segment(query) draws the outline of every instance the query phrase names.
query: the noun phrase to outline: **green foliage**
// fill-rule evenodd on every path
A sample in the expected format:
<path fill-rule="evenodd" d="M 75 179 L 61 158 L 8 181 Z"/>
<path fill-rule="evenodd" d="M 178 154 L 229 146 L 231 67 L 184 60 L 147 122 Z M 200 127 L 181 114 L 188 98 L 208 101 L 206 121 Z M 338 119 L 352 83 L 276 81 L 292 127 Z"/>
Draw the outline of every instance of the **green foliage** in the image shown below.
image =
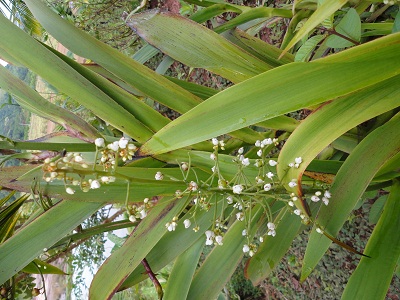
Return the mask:
<path fill-rule="evenodd" d="M 363 283 L 380 298 L 384 297 L 398 260 L 398 220 L 397 181 L 400 158 L 399 97 L 400 33 L 390 34 L 390 28 L 396 28 L 397 21 L 383 27 L 373 21 L 381 18 L 389 22 L 395 18 L 397 6 L 348 1 L 297 1 L 293 4 L 276 7 L 251 7 L 235 3 L 189 0 L 184 12 L 196 11 L 191 19 L 154 10 L 123 17 L 124 21 L 148 43 L 133 60 L 101 41 L 107 41 L 111 46 L 122 47 L 129 42 L 122 39 L 120 45 L 110 37 L 128 27 L 111 27 L 108 18 L 112 7 L 90 1 L 71 8 L 63 5 L 48 7 L 40 1 L 26 0 L 27 6 L 51 35 L 73 52 L 95 62 L 88 65 L 78 63 L 24 34 L 4 18 L 0 17 L 0 32 L 4 40 L 0 55 L 27 66 L 68 97 L 91 110 L 95 116 L 109 124 L 100 132 L 71 114 L 54 107 L 56 120 L 67 132 L 44 137 L 38 142 L 18 141 L 5 137 L 0 143 L 3 149 L 33 149 L 62 151 L 57 153 L 42 152 L 43 164 L 38 169 L 28 165 L 10 168 L 0 174 L 0 183 L 8 188 L 32 193 L 43 205 L 20 230 L 0 245 L 0 282 L 6 282 L 47 248 L 65 244 L 64 236 L 89 216 L 111 202 L 122 204 L 135 228 L 124 243 L 110 234 L 118 246 L 95 275 L 90 290 L 90 299 L 108 299 L 150 277 L 160 299 L 164 289 L 155 274 L 174 261 L 174 266 L 166 286 L 166 298 L 217 299 L 245 255 L 249 256 L 244 269 L 244 275 L 256 285 L 272 274 L 283 257 L 294 270 L 294 283 L 305 281 L 320 261 L 332 242 L 354 253 L 360 253 L 365 244 L 345 245 L 339 233 L 368 190 L 382 194 L 381 188 L 391 189 L 382 212 L 381 199 L 371 208 L 370 221 L 377 224 L 370 239 L 360 228 L 361 237 L 369 240 L 363 257 L 345 289 L 344 297 L 355 298 Z M 280 49 L 253 36 L 277 17 L 291 19 Z M 50 106 L 31 103 L 32 91 L 22 84 L 14 85 L 4 75 L 1 83 L 31 106 L 31 110 L 43 115 L 50 114 Z M 168 55 L 157 68 L 162 73 L 176 60 L 186 65 L 177 71 L 179 79 L 165 77 L 141 64 L 158 53 L 158 49 Z M 204 70 L 217 74 L 230 82 L 221 91 L 182 81 L 203 77 Z M 303 263 L 297 251 L 285 257 L 292 240 L 296 240 L 304 225 L 310 229 Z M 112 227 L 92 223 L 84 231 L 68 236 L 73 242 Z M 336 296 L 343 291 L 328 282 L 316 282 L 312 285 L 322 287 L 327 294 Z M 66 19 L 87 24 L 92 36 L 76 28 Z M 76 266 L 80 269 L 94 258 L 88 253 L 79 253 L 84 257 Z M 300 110 L 306 115 L 301 123 L 286 115 Z M 110 35 L 101 35 L 97 24 L 104 19 Z M 230 14 L 223 25 L 218 24 L 220 13 Z M 246 295 L 247 284 L 235 293 L 245 297 L 258 297 Z M 22 50 L 21 43 L 31 49 L 35 56 Z M 153 107 L 167 106 L 164 115 Z M 279 292 L 295 295 L 285 286 Z M 330 261 L 327 268 L 344 260 Z M 339 271 L 333 271 L 332 277 L 344 275 Z M 89 248 L 92 252 L 101 251 L 101 247 Z M 197 24 L 209 20 L 208 27 Z M 310 295 L 320 297 L 315 288 Z M 212 248 L 203 252 L 204 243 Z M 396 242 L 392 249 L 389 244 L 392 239 Z M 54 11 L 67 17 L 62 20 Z"/>

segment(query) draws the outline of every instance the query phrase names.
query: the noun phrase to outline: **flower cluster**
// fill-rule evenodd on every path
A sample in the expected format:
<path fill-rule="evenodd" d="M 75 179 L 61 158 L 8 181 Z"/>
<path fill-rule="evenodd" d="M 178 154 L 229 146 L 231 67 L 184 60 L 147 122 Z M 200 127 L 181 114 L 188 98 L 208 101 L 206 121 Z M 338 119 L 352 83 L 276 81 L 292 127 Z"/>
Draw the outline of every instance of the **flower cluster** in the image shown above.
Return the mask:
<path fill-rule="evenodd" d="M 322 192 L 317 190 L 313 196 L 311 196 L 311 201 L 315 202 L 319 202 L 321 199 L 325 205 L 328 205 L 329 203 L 329 199 L 331 198 L 331 194 L 327 189 L 324 193 L 324 194 L 321 198 Z"/>
<path fill-rule="evenodd" d="M 128 206 L 129 220 L 132 222 L 136 222 L 139 218 L 139 220 L 143 219 L 147 216 L 148 212 L 153 205 L 150 201 L 148 197 L 143 200 L 143 204 L 139 205 L 133 205 L 129 207 Z"/>
<path fill-rule="evenodd" d="M 97 189 L 101 187 L 101 184 L 107 184 L 115 181 L 115 176 L 102 176 L 98 179 L 97 174 L 88 170 L 89 166 L 84 160 L 80 153 L 69 153 L 65 156 L 54 161 L 46 158 L 42 167 L 43 173 L 43 177 L 46 182 L 51 182 L 54 180 L 64 181 L 66 193 L 72 195 L 76 192 L 75 187 L 79 187 L 83 192 L 87 192 L 92 189 Z M 85 179 L 88 176 L 93 176 L 94 178 Z M 76 174 L 80 175 L 77 178 Z"/>
<path fill-rule="evenodd" d="M 103 138 L 98 138 L 95 140 L 95 144 L 98 149 L 101 149 L 101 153 L 100 164 L 104 166 L 105 170 L 111 169 L 115 169 L 116 163 L 118 158 L 121 158 L 123 162 L 127 161 L 132 159 L 135 154 L 137 147 L 133 143 L 129 143 L 129 139 L 123 137 L 119 140 L 111 143 L 105 146 L 105 142 Z"/>

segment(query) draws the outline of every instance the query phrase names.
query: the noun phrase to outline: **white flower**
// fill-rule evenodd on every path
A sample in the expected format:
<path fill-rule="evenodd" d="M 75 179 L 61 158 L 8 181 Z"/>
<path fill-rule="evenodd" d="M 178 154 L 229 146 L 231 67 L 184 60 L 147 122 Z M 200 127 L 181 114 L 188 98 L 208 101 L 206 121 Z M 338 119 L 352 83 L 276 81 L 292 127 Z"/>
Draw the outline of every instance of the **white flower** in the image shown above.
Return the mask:
<path fill-rule="evenodd" d="M 227 199 L 227 203 L 230 204 L 234 203 L 233 202 L 233 197 L 231 196 L 229 196 L 225 199 Z"/>
<path fill-rule="evenodd" d="M 233 207 L 239 209 L 237 210 L 242 210 L 242 205 L 239 203 L 235 203 Z"/>
<path fill-rule="evenodd" d="M 101 187 L 101 185 L 98 180 L 93 180 L 92 182 L 91 180 L 91 184 L 90 188 L 93 189 L 97 189 Z"/>
<path fill-rule="evenodd" d="M 323 234 L 323 230 L 321 228 L 317 227 L 316 230 L 317 233 L 322 234 Z"/>
<path fill-rule="evenodd" d="M 275 175 L 271 172 L 269 172 L 266 174 L 267 178 L 272 179 L 274 176 Z"/>
<path fill-rule="evenodd" d="M 220 142 L 219 140 L 220 148 L 223 150 L 225 150 L 224 145 L 225 147 L 225 144 L 223 140 L 221 140 Z"/>
<path fill-rule="evenodd" d="M 328 190 L 324 192 L 324 197 L 329 198 L 327 199 L 331 198 L 331 194 Z"/>
<path fill-rule="evenodd" d="M 259 239 L 260 242 L 262 243 L 264 240 L 262 236 L 260 236 Z"/>
<path fill-rule="evenodd" d="M 325 205 L 328 205 L 329 203 L 329 199 L 326 197 L 322 197 L 322 200 Z"/>
<path fill-rule="evenodd" d="M 261 157 L 263 152 L 260 148 L 257 152 L 257 154 L 260 158 Z"/>
<path fill-rule="evenodd" d="M 318 196 L 314 195 L 311 197 L 311 199 L 313 202 L 317 202 L 321 200 L 320 199 Z"/>
<path fill-rule="evenodd" d="M 315 194 L 316 196 L 320 196 L 322 193 L 320 191 L 316 191 Z"/>
<path fill-rule="evenodd" d="M 110 177 L 106 176 L 103 176 L 100 178 L 101 182 L 106 183 L 108 183 L 110 181 Z"/>
<path fill-rule="evenodd" d="M 128 144 L 128 149 L 133 151 L 137 150 L 137 149 L 136 145 L 132 144 Z"/>
<path fill-rule="evenodd" d="M 104 147 L 105 146 L 105 142 L 103 138 L 99 138 L 95 139 L 95 145 L 100 148 Z"/>
<path fill-rule="evenodd" d="M 181 167 L 183 171 L 187 171 L 189 167 L 188 168 L 188 164 L 184 162 L 184 163 L 181 164 Z"/>
<path fill-rule="evenodd" d="M 119 147 L 119 143 L 120 142 L 116 141 L 115 142 L 108 144 L 107 148 L 115 152 L 118 151 Z"/>
<path fill-rule="evenodd" d="M 118 141 L 118 144 L 121 149 L 125 149 L 129 141 L 127 138 L 123 137 Z"/>
<path fill-rule="evenodd" d="M 241 194 L 242 190 L 243 190 L 243 186 L 241 185 L 234 185 L 232 188 L 233 193 L 237 194 Z"/>
<path fill-rule="evenodd" d="M 267 146 L 265 145 L 269 145 L 273 143 L 273 140 L 270 138 L 266 138 L 268 139 L 265 139 L 262 141 L 262 145 Z"/>
<path fill-rule="evenodd" d="M 212 160 L 216 160 L 216 156 L 213 152 L 212 154 L 211 152 L 210 157 Z"/>
<path fill-rule="evenodd" d="M 263 164 L 264 164 L 262 159 L 257 159 L 255 163 L 254 162 L 254 166 L 259 167 L 263 166 Z"/>
<path fill-rule="evenodd" d="M 256 179 L 256 183 L 259 184 L 263 184 L 264 182 L 264 180 L 260 177 L 257 176 Z"/>
<path fill-rule="evenodd" d="M 250 163 L 249 158 L 244 158 L 242 161 L 242 163 L 245 167 L 249 165 L 250 165 Z"/>
<path fill-rule="evenodd" d="M 300 215 L 301 213 L 302 212 L 298 209 L 295 209 L 294 212 L 296 215 Z"/>
<path fill-rule="evenodd" d="M 240 212 L 236 213 L 236 219 L 239 221 L 243 221 L 244 219 L 244 213 L 243 212 Z"/>
<path fill-rule="evenodd" d="M 129 217 L 129 221 L 133 222 L 131 223 L 136 222 L 136 217 L 134 215 L 130 215 Z"/>
<path fill-rule="evenodd" d="M 213 243 L 213 239 L 215 235 L 215 233 L 213 231 L 209 230 L 208 229 L 205 233 L 206 237 L 206 245 L 212 245 Z"/>
<path fill-rule="evenodd" d="M 208 239 L 215 236 L 215 233 L 213 231 L 209 230 L 208 229 L 205 233 L 205 234 Z"/>
<path fill-rule="evenodd" d="M 217 235 L 215 238 L 215 242 L 219 245 L 223 245 L 222 241 L 223 237 L 221 235 Z"/>
<path fill-rule="evenodd" d="M 192 180 L 189 184 L 189 190 L 193 191 L 197 191 L 198 187 L 197 183 L 193 181 Z"/>
<path fill-rule="evenodd" d="M 244 253 L 246 253 L 250 251 L 250 247 L 246 244 L 245 244 L 242 249 Z"/>
<path fill-rule="evenodd" d="M 294 202 L 293 201 L 289 201 L 288 204 L 289 206 L 293 207 L 294 206 Z"/>
<path fill-rule="evenodd" d="M 143 202 L 146 204 L 149 202 L 149 198 L 144 198 Z"/>
<path fill-rule="evenodd" d="M 276 235 L 276 231 L 274 230 L 270 230 L 267 232 L 267 236 L 268 235 L 275 237 Z"/>
<path fill-rule="evenodd" d="M 302 158 L 301 157 L 297 157 L 296 159 L 295 157 L 295 163 L 297 164 L 301 164 L 302 162 Z"/>
<path fill-rule="evenodd" d="M 145 209 L 142 209 L 140 212 L 140 219 L 144 219 L 147 215 L 147 213 Z"/>
<path fill-rule="evenodd" d="M 213 173 L 215 173 L 216 167 L 214 165 L 211 169 Z"/>
<path fill-rule="evenodd" d="M 170 222 L 166 223 L 166 227 L 168 231 L 175 231 L 177 224 L 175 221 Z"/>
<path fill-rule="evenodd" d="M 292 179 L 292 181 L 288 183 L 289 187 L 293 188 L 298 185 L 297 184 L 297 182 L 296 184 L 295 179 Z"/>
<path fill-rule="evenodd" d="M 276 228 L 274 223 L 270 222 L 269 223 L 268 221 L 267 226 L 269 230 L 274 230 Z"/>
<path fill-rule="evenodd" d="M 268 191 L 271 190 L 272 187 L 270 183 L 268 183 L 264 185 L 264 191 Z"/>
<path fill-rule="evenodd" d="M 163 180 L 164 177 L 162 173 L 158 171 L 155 176 L 155 179 L 158 180 Z"/>
<path fill-rule="evenodd" d="M 274 160 L 269 160 L 269 165 L 272 166 L 276 166 L 277 164 L 278 163 Z"/>
<path fill-rule="evenodd" d="M 83 160 L 83 158 L 79 155 L 78 155 L 74 157 L 74 161 L 79 163 L 80 162 L 84 161 Z"/>
<path fill-rule="evenodd" d="M 245 229 L 243 230 L 242 231 L 242 236 L 247 236 L 247 230 Z"/>
<path fill-rule="evenodd" d="M 73 188 L 67 187 L 66 190 L 67 193 L 73 195 L 75 192 L 75 190 L 71 189 Z"/>
<path fill-rule="evenodd" d="M 292 197 L 292 201 L 297 201 L 298 199 L 298 197 L 294 196 Z"/>
<path fill-rule="evenodd" d="M 218 141 L 217 138 L 212 138 L 212 143 L 215 147 L 216 146 L 218 145 Z"/>
<path fill-rule="evenodd" d="M 261 147 L 261 141 L 259 140 L 258 139 L 255 143 L 256 148 L 257 147 Z"/>
<path fill-rule="evenodd" d="M 243 154 L 244 150 L 243 146 L 242 148 L 241 146 L 238 150 L 238 154 Z"/>
<path fill-rule="evenodd" d="M 183 223 L 184 223 L 184 227 L 186 228 L 189 228 L 191 225 L 191 221 L 189 219 L 185 219 Z"/>

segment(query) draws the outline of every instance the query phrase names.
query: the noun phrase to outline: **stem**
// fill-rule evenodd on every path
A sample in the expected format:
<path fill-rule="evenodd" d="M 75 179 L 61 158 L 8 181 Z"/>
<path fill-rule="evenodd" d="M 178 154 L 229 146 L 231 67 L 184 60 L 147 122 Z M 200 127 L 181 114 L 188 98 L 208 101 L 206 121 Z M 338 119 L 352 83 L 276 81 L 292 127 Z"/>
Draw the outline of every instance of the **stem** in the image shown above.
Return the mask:
<path fill-rule="evenodd" d="M 43 292 L 45 299 L 46 300 L 47 300 L 46 290 L 45 285 L 45 280 L 42 272 L 38 265 L 33 261 L 32 261 L 35 266 L 38 270 L 41 277 L 42 282 L 43 286 Z"/>
<path fill-rule="evenodd" d="M 322 28 L 317 28 L 319 29 L 329 33 L 329 34 L 333 34 L 338 36 L 356 45 L 360 45 L 361 43 L 350 38 L 338 32 L 334 29 L 329 29 L 321 27 Z"/>
<path fill-rule="evenodd" d="M 142 261 L 142 265 L 143 265 L 146 271 L 146 272 L 153 283 L 156 289 L 158 294 L 158 298 L 161 300 L 163 297 L 163 292 L 162 287 L 156 276 L 153 272 L 146 259 L 145 257 Z"/>

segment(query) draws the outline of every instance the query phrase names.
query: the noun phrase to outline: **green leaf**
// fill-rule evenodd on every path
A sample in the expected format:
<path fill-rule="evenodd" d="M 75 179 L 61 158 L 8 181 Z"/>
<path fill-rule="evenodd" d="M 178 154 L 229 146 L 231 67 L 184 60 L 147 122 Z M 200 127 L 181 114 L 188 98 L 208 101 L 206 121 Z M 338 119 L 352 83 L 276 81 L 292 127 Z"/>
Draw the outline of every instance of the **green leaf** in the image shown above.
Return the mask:
<path fill-rule="evenodd" d="M 66 273 L 60 269 L 50 264 L 45 262 L 38 259 L 35 259 L 20 271 L 32 274 L 52 274 L 67 275 L 67 273 Z"/>
<path fill-rule="evenodd" d="M 25 0 L 26 4 L 45 29 L 67 48 L 76 54 L 83 57 L 89 58 L 102 66 L 125 82 L 149 97 L 181 113 L 185 112 L 200 103 L 200 99 L 141 64 L 129 58 L 117 50 L 97 40 L 85 32 L 78 29 L 71 23 L 61 18 L 49 9 L 43 2 L 34 0 Z"/>
<path fill-rule="evenodd" d="M 61 201 L 52 207 L 26 226 L 22 228 L 0 246 L 0 251 L 2 254 L 0 257 L 0 283 L 3 283 L 15 274 L 21 270 L 36 257 L 43 252 L 43 249 L 51 247 L 55 243 L 61 238 L 72 230 L 84 220 L 100 208 L 104 204 L 94 203 L 90 203 L 67 201 Z"/>
<path fill-rule="evenodd" d="M 391 191 L 385 206 L 383 213 L 374 229 L 372 234 L 368 241 L 365 251 L 372 258 L 362 257 L 356 269 L 349 280 L 342 296 L 343 300 L 361 299 L 370 300 L 384 299 L 388 289 L 400 255 L 400 236 L 398 230 L 400 227 L 400 185 L 399 181 L 395 181 L 395 184 L 391 187 Z"/>
<path fill-rule="evenodd" d="M 301 226 L 301 219 L 296 215 L 285 209 L 281 211 L 282 216 L 277 218 L 279 222 L 277 225 L 275 237 L 267 236 L 261 244 L 256 254 L 247 261 L 244 272 L 245 272 L 245 277 L 251 280 L 254 286 L 258 285 L 264 279 L 269 276 L 288 250 L 293 240 L 297 235 Z"/>
<path fill-rule="evenodd" d="M 130 87 L 126 84 L 120 83 L 123 84 L 121 88 L 108 79 L 103 78 L 104 74 L 109 75 L 112 80 L 120 81 L 117 77 L 103 69 L 105 71 L 100 71 L 101 67 L 97 67 L 95 71 L 102 72 L 101 76 L 94 74 L 91 70 L 53 49 L 48 47 L 50 50 L 76 70 L 79 73 L 90 81 L 101 90 L 127 111 L 134 117 L 132 120 L 132 125 L 139 122 L 151 129 L 151 130 L 156 131 L 162 127 L 169 123 L 169 119 L 165 117 L 136 97 L 129 93 Z M 126 92 L 122 87 L 128 88 Z M 142 127 L 137 125 L 139 130 Z"/>
<path fill-rule="evenodd" d="M 111 123 L 117 128 L 142 142 L 152 136 L 152 132 L 135 119 L 132 115 L 120 106 L 113 100 L 53 53 L 44 46 L 25 33 L 9 21 L 4 16 L 0 15 L 0 33 L 3 42 L 2 49 L 15 57 L 27 67 L 44 78 L 44 79 L 82 104 L 88 107 L 102 119 Z M 30 48 L 30 52 L 25 50 Z"/>
<path fill-rule="evenodd" d="M 159 154 L 183 147 L 263 121 L 293 111 L 329 100 L 358 90 L 396 75 L 400 66 L 400 58 L 396 53 L 400 51 L 399 34 L 395 34 L 347 50 L 331 56 L 308 63 L 292 63 L 273 69 L 227 89 L 208 99 L 187 113 L 170 123 L 158 132 L 146 143 L 140 149 L 141 154 Z M 354 74 L 354 69 L 359 70 Z"/>
<path fill-rule="evenodd" d="M 199 68 L 203 68 L 220 75 L 234 82 L 239 82 L 271 69 L 271 66 L 257 59 L 212 31 L 197 23 L 183 17 L 174 14 L 166 13 L 160 13 L 156 10 L 153 10 L 131 16 L 126 22 L 140 36 L 150 44 L 159 49 L 172 58 L 192 67 Z M 179 27 L 181 30 L 174 30 Z"/>
<path fill-rule="evenodd" d="M 218 295 L 223 287 L 232 275 L 243 256 L 243 246 L 248 239 L 240 234 L 245 228 L 244 222 L 236 221 L 229 229 L 224 236 L 222 246 L 215 246 L 211 252 L 196 273 L 191 284 L 187 299 L 215 299 Z M 250 221 L 252 230 L 249 234 L 250 241 L 255 233 L 259 224 L 263 220 L 260 220 L 263 210 L 260 205 L 257 205 L 252 208 L 252 213 Z"/>
<path fill-rule="evenodd" d="M 227 3 L 222 3 L 218 4 L 215 4 L 207 7 L 203 9 L 199 10 L 190 16 L 190 19 L 198 23 L 202 23 L 211 18 L 223 14 L 221 13 L 230 12 L 234 12 L 239 14 L 243 11 L 242 10 L 234 6 Z"/>
<path fill-rule="evenodd" d="M 369 215 L 369 224 L 376 224 L 381 216 L 382 211 L 387 199 L 387 195 L 385 195 L 378 198 L 371 207 Z"/>
<path fill-rule="evenodd" d="M 199 238 L 195 243 L 177 258 L 172 269 L 169 277 L 167 282 L 166 291 L 164 297 L 165 300 L 187 299 L 187 296 L 192 279 L 193 275 L 194 274 L 204 247 L 204 238 Z"/>
<path fill-rule="evenodd" d="M 287 63 L 293 62 L 294 58 L 292 54 L 288 53 L 284 54 L 282 58 L 278 58 L 282 54 L 282 50 L 259 39 L 237 28 L 234 30 L 230 30 L 225 32 L 221 35 L 231 42 L 235 44 L 250 54 L 261 60 L 265 62 L 269 65 L 273 67 L 277 67 Z"/>
<path fill-rule="evenodd" d="M 335 27 L 335 31 L 347 37 L 356 42 L 359 42 L 361 38 L 361 21 L 359 16 L 354 8 L 350 8 L 349 10 L 341 20 L 337 26 Z M 332 48 L 343 48 L 350 47 L 356 44 L 343 38 L 334 34 L 327 38 L 326 45 Z"/>
<path fill-rule="evenodd" d="M 159 196 L 170 196 L 175 194 L 176 190 L 185 190 L 188 184 L 181 180 L 176 180 L 182 177 L 180 170 L 176 168 L 164 169 L 159 168 L 155 169 L 126 167 L 120 167 L 116 175 L 118 179 L 111 184 L 102 185 L 101 189 L 90 190 L 90 195 L 77 188 L 73 195 L 65 193 L 65 185 L 63 181 L 57 180 L 49 184 L 42 179 L 43 173 L 40 168 L 32 171 L 33 166 L 22 166 L 20 167 L 12 167 L 4 169 L 4 172 L 0 172 L 0 181 L 4 187 L 28 193 L 31 193 L 32 181 L 40 179 L 34 191 L 50 197 L 79 201 L 90 201 L 106 203 L 108 202 L 125 203 L 128 185 L 126 180 L 130 180 L 129 191 L 129 200 L 134 202 L 141 201 L 146 197 Z M 165 179 L 161 181 L 154 180 L 154 176 L 158 170 L 164 174 Z M 208 176 L 200 170 L 195 170 L 200 180 L 205 180 Z M 99 168 L 97 175 L 110 175 Z M 190 180 L 197 180 L 192 173 L 188 178 Z M 79 176 L 69 173 L 69 175 L 78 180 Z"/>
<path fill-rule="evenodd" d="M 281 130 L 289 132 L 293 132 L 297 127 L 300 123 L 299 121 L 293 118 L 283 115 L 264 121 L 260 122 L 254 125 L 270 129 L 277 130 Z"/>
<path fill-rule="evenodd" d="M 400 31 L 400 11 L 399 11 L 396 16 L 393 24 L 392 33 L 395 33 Z"/>
<path fill-rule="evenodd" d="M 211 225 L 214 214 L 220 215 L 222 207 L 221 203 L 218 201 L 217 206 L 213 205 L 208 212 L 203 210 L 196 212 L 196 216 L 195 220 L 200 229 L 197 233 L 193 232 L 192 228 L 188 229 L 185 228 L 183 222 L 186 217 L 183 217 L 179 220 L 175 232 L 167 232 L 145 257 L 154 272 L 157 272 L 174 260 L 179 255 L 185 251 L 199 239 L 202 239 L 204 244 L 204 233 Z M 130 287 L 148 278 L 142 265 L 139 265 L 129 276 L 120 287 L 119 291 Z M 193 214 L 196 208 L 194 206 L 187 215 Z"/>
<path fill-rule="evenodd" d="M 399 98 L 400 94 L 400 77 L 396 76 L 389 79 L 359 91 L 355 93 L 344 96 L 324 105 L 304 120 L 286 142 L 280 154 L 277 169 L 279 178 L 285 182 L 289 182 L 293 179 L 301 180 L 301 175 L 311 161 L 326 147 L 346 132 L 361 123 L 389 110 L 399 106 L 400 102 Z M 293 161 L 297 157 L 302 157 L 303 161 L 298 168 L 287 168 L 288 164 Z M 299 185 L 291 190 L 301 196 L 302 192 Z"/>
<path fill-rule="evenodd" d="M 323 35 L 315 35 L 306 41 L 300 48 L 296 53 L 295 57 L 295 61 L 307 61 L 311 54 L 319 43 L 326 37 Z"/>
<path fill-rule="evenodd" d="M 84 135 L 86 139 L 93 140 L 98 137 L 100 137 L 100 135 L 95 128 L 73 113 L 54 104 L 41 97 L 38 93 L 31 88 L 24 82 L 9 72 L 4 67 L 0 67 L 0 87 L 4 90 L 18 97 L 17 102 L 25 108 L 35 114 L 57 123 L 70 130 L 78 136 Z"/>
<path fill-rule="evenodd" d="M 343 225 L 351 211 L 381 166 L 389 159 L 397 154 L 400 147 L 400 115 L 398 114 L 388 122 L 375 130 L 366 137 L 361 142 L 354 150 L 347 159 L 337 174 L 334 182 L 330 190 L 332 195 L 332 200 L 328 206 L 322 206 L 315 221 L 315 223 L 330 235 L 334 237 Z M 306 250 L 302 271 L 301 280 L 304 280 L 311 272 L 330 245 L 331 241 L 323 235 L 316 232 L 314 225 Z M 360 164 L 360 161 L 367 162 Z"/>
<path fill-rule="evenodd" d="M 290 41 L 284 49 L 284 53 L 290 49 L 298 42 L 315 28 L 315 27 L 324 22 L 324 20 L 328 18 L 349 1 L 347 0 L 340 0 L 336 1 L 324 1 L 304 24 L 296 34 Z"/>
<path fill-rule="evenodd" d="M 225 31 L 236 27 L 240 25 L 256 19 L 263 18 L 271 18 L 275 17 L 290 18 L 292 17 L 292 11 L 288 9 L 280 9 L 268 7 L 255 7 L 257 8 L 252 8 L 244 12 L 238 16 L 219 26 L 215 28 L 215 32 L 220 33 Z"/>
<path fill-rule="evenodd" d="M 103 264 L 93 279 L 90 289 L 89 295 L 90 299 L 109 299 L 115 294 L 119 287 L 129 275 L 141 262 L 149 252 L 157 243 L 167 230 L 165 224 L 180 212 L 185 205 L 185 201 L 167 198 L 163 198 L 148 214 L 147 217 L 143 219 L 128 238 L 121 248 L 117 249 Z M 112 273 L 114 276 L 107 276 Z"/>

